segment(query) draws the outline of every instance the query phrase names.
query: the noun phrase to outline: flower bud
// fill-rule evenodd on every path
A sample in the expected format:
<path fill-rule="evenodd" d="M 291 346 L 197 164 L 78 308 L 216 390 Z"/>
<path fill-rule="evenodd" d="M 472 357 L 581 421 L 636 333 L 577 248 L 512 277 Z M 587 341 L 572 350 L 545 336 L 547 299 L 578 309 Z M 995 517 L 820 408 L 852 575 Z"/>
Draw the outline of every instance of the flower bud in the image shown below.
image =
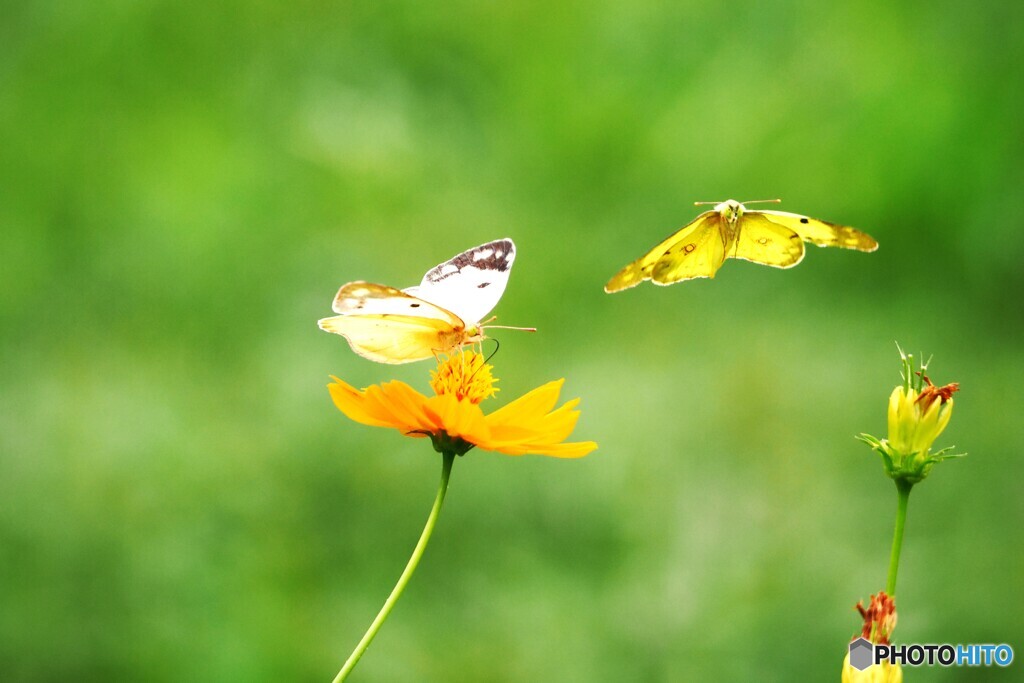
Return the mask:
<path fill-rule="evenodd" d="M 956 382 L 937 388 L 926 375 L 927 363 L 923 363 L 915 370 L 912 357 L 901 352 L 904 382 L 891 392 L 888 407 L 888 438 L 880 440 L 868 434 L 861 434 L 858 438 L 868 444 L 882 456 L 884 467 L 891 478 L 913 484 L 926 478 L 934 464 L 945 459 L 960 456 L 947 453 L 949 449 L 943 449 L 933 453 L 931 449 L 938 436 L 944 431 L 951 417 L 954 403 L 952 396 L 960 388 Z"/>

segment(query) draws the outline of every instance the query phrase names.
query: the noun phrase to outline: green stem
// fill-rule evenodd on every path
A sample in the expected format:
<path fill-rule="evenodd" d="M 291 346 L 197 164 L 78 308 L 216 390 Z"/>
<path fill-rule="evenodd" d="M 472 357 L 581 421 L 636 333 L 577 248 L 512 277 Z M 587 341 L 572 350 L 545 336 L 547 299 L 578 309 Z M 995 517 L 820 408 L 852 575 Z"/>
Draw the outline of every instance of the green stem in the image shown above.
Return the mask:
<path fill-rule="evenodd" d="M 416 569 L 434 529 L 445 497 L 455 454 L 444 451 L 441 478 L 436 498 L 419 540 L 404 570 L 382 608 L 338 674 L 333 680 L 333 683 L 344 681 L 354 668 L 391 612 Z"/>
<path fill-rule="evenodd" d="M 908 500 L 913 484 L 901 479 L 896 479 L 896 484 L 898 495 L 898 501 L 894 533 L 889 566 L 886 592 L 890 597 L 894 597 L 901 549 L 906 519 Z"/>

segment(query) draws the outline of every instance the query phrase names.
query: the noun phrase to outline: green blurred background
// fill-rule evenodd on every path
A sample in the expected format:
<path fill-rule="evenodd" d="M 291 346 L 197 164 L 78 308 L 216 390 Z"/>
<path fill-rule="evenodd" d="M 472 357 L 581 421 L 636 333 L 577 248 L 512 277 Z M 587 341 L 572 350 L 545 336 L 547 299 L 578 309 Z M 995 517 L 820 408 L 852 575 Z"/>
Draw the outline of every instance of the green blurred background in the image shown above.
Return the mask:
<path fill-rule="evenodd" d="M 340 283 L 357 278 L 410 286 L 432 265 L 485 240 L 513 236 L 520 254 L 499 313 L 503 323 L 538 326 L 538 335 L 498 331 L 499 405 L 544 381 L 566 376 L 565 397 L 582 397 L 577 438 L 598 440 L 601 449 L 579 462 L 472 452 L 457 462 L 441 523 L 413 582 L 351 681 L 837 681 L 847 641 L 860 627 L 852 605 L 884 586 L 896 492 L 875 455 L 852 438 L 861 430 L 883 436 L 887 395 L 899 380 L 896 344 L 934 354 L 932 378 L 964 386 L 942 445 L 954 444 L 971 456 L 939 467 L 912 495 L 899 592 L 899 642 L 1010 642 L 1024 656 L 1022 397 L 1024 6 L 1016 2 L 487 3 L 40 1 L 0 4 L 0 671 L 5 681 L 326 681 L 333 677 L 390 590 L 417 538 L 434 494 L 440 461 L 425 442 L 349 422 L 328 401 L 326 377 L 334 373 L 359 386 L 398 377 L 425 391 L 429 362 L 394 368 L 367 362 L 317 327 Z M 877 254 L 815 249 L 791 272 L 728 261 L 716 279 L 604 295 L 606 278 L 697 214 L 693 201 L 778 197 L 785 209 L 863 228 L 882 243 Z M 1009 670 L 917 670 L 907 681 L 1021 680 L 1019 661 Z"/>

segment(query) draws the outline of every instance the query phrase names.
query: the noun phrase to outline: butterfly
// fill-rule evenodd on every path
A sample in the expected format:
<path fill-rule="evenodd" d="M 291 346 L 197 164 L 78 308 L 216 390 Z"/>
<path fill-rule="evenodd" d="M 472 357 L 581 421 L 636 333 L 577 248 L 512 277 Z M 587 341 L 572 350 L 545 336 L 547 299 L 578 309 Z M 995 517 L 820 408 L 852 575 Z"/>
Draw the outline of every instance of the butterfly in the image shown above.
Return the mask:
<path fill-rule="evenodd" d="M 778 268 L 791 268 L 804 258 L 804 241 L 820 246 L 833 246 L 871 252 L 878 248 L 878 244 L 871 236 L 855 229 L 788 212 L 765 210 L 747 210 L 743 204 L 731 199 L 718 204 L 666 239 L 640 258 L 626 266 L 604 286 L 606 292 L 613 293 L 635 286 L 648 279 L 659 286 L 696 278 L 713 278 L 727 258 L 738 258 Z M 697 205 L 711 203 L 698 201 Z"/>
<path fill-rule="evenodd" d="M 456 350 L 465 345 L 481 341 L 484 337 L 481 319 L 494 308 L 505 290 L 516 252 L 513 240 L 505 238 L 480 245 L 459 254 L 427 271 L 419 285 L 402 290 L 381 284 L 357 281 L 342 285 L 334 299 L 332 308 L 339 315 L 318 320 L 320 329 L 344 336 L 356 354 L 380 363 L 398 364 L 416 361 Z"/>

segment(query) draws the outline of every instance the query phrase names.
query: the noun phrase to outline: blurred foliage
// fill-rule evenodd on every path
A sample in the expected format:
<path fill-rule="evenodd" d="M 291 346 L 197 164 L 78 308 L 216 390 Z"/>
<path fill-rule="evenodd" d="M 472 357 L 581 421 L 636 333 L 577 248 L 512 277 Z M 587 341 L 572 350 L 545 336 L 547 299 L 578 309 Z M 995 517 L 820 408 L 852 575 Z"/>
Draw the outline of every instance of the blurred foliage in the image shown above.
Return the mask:
<path fill-rule="evenodd" d="M 566 395 L 583 397 L 577 437 L 601 443 L 596 454 L 575 463 L 472 452 L 456 463 L 447 507 L 417 577 L 352 679 L 363 681 L 522 681 L 837 680 L 848 638 L 860 628 L 852 604 L 884 586 L 896 492 L 855 432 L 883 432 L 887 395 L 899 379 L 895 342 L 935 355 L 933 379 L 962 382 L 955 417 L 939 445 L 955 444 L 971 457 L 942 466 L 912 497 L 900 577 L 900 642 L 1024 642 L 1021 464 L 1023 258 L 1024 6 L 1015 3 L 715 2 L 215 2 L 18 0 L 0 5 L 0 597 L 0 667 L 5 681 L 328 681 L 349 653 L 401 571 L 431 503 L 440 461 L 427 444 L 348 422 L 330 405 L 324 383 L 331 372 L 361 386 L 397 376 L 425 391 L 429 363 L 393 368 L 368 363 L 315 327 L 340 283 L 360 278 L 406 286 L 437 262 L 486 239 L 513 236 L 520 256 L 499 313 L 504 324 L 537 325 L 540 334 L 501 333 L 499 403 L 549 379 L 567 376 Z M 600 287 L 617 269 L 697 214 L 692 201 L 779 197 L 788 209 L 865 229 L 882 243 L 875 255 L 813 248 L 799 268 L 783 272 L 733 260 L 711 280 L 604 295 Z M 1008 680 L 1009 671 L 931 670 L 908 672 L 908 681 Z"/>

